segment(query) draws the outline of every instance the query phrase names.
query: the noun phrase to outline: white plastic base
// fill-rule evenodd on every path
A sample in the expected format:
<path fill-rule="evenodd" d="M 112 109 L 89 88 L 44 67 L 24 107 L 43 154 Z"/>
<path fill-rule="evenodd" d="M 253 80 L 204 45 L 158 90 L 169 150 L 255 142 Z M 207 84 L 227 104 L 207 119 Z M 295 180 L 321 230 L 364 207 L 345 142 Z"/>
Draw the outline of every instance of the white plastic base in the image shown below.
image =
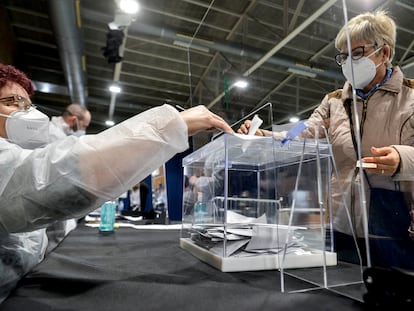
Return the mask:
<path fill-rule="evenodd" d="M 196 257 L 223 272 L 251 271 L 264 270 L 272 270 L 279 269 L 280 265 L 279 261 L 282 259 L 282 255 L 262 255 L 247 257 L 221 257 L 197 245 L 190 238 L 180 238 L 180 247 L 187 250 Z M 320 267 L 324 265 L 323 252 L 319 250 L 307 249 L 312 254 L 303 254 L 299 255 L 295 254 L 286 254 L 284 266 L 284 269 L 299 268 Z M 327 266 L 332 266 L 337 265 L 337 258 L 336 253 L 330 252 L 325 252 Z"/>

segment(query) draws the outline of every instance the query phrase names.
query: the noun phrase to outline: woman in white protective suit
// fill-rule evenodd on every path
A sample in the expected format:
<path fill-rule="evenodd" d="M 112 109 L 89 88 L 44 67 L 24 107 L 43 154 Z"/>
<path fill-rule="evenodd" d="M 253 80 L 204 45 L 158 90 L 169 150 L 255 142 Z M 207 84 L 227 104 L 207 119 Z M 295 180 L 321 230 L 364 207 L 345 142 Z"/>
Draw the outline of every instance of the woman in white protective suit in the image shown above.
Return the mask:
<path fill-rule="evenodd" d="M 148 110 L 96 135 L 86 135 L 81 137 L 69 136 L 64 139 L 48 144 L 49 118 L 32 106 L 29 98 L 34 92 L 31 82 L 24 74 L 12 66 L 0 64 L 0 302 L 5 298 L 18 280 L 43 258 L 47 243 L 44 227 L 58 220 L 81 217 L 100 206 L 103 202 L 115 198 L 141 180 L 175 154 L 188 149 L 188 137 L 200 131 L 216 128 L 228 132 L 233 132 L 226 122 L 203 106 L 199 106 L 180 112 L 168 104 Z"/>

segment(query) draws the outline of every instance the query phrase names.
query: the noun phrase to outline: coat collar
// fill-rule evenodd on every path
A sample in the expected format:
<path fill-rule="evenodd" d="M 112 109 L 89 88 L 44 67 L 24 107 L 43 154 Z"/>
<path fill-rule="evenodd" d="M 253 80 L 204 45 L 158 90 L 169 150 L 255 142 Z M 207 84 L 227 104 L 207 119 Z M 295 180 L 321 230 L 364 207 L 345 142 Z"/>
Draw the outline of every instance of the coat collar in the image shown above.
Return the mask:
<path fill-rule="evenodd" d="M 393 69 L 390 79 L 377 89 L 374 93 L 374 95 L 376 91 L 381 90 L 396 93 L 400 93 L 402 88 L 403 82 L 403 74 L 401 70 L 398 66 L 394 66 Z M 347 100 L 352 99 L 352 87 L 348 81 L 344 84 L 342 95 L 342 99 L 343 101 Z"/>

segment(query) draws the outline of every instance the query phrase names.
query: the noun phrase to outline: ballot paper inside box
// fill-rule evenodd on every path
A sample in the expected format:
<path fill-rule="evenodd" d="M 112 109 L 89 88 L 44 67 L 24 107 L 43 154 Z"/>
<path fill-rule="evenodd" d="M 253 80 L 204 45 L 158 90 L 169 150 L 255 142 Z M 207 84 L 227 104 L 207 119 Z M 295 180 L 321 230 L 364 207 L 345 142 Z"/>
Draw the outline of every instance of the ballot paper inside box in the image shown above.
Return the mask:
<path fill-rule="evenodd" d="M 184 185 L 182 227 L 180 245 L 201 260 L 224 272 L 319 267 L 333 266 L 338 263 L 330 238 L 330 221 L 326 214 L 329 208 L 331 164 L 330 146 L 313 140 L 291 141 L 282 146 L 279 141 L 269 137 L 224 134 L 183 159 L 184 180 L 191 182 Z"/>

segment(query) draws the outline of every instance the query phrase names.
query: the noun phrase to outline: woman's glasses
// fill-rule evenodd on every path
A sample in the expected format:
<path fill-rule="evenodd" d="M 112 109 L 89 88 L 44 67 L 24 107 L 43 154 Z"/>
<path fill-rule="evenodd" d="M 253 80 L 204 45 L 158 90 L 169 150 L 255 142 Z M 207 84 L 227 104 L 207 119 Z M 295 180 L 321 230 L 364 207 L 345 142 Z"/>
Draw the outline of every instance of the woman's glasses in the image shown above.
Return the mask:
<path fill-rule="evenodd" d="M 365 49 L 368 47 L 374 47 L 377 45 L 375 44 L 370 44 L 363 46 L 359 46 L 353 49 L 352 48 L 351 54 L 352 52 L 351 56 L 352 60 L 358 60 L 362 58 L 365 54 Z M 345 63 L 349 55 L 349 53 L 340 53 L 336 55 L 335 56 L 335 60 L 338 65 L 341 66 Z"/>
<path fill-rule="evenodd" d="M 0 99 L 0 104 L 2 104 L 6 106 L 14 106 L 19 108 L 19 110 L 27 111 L 28 110 L 32 107 L 34 107 L 29 99 L 26 98 L 18 95 L 10 95 L 12 96 L 8 96 L 1 98 Z"/>

